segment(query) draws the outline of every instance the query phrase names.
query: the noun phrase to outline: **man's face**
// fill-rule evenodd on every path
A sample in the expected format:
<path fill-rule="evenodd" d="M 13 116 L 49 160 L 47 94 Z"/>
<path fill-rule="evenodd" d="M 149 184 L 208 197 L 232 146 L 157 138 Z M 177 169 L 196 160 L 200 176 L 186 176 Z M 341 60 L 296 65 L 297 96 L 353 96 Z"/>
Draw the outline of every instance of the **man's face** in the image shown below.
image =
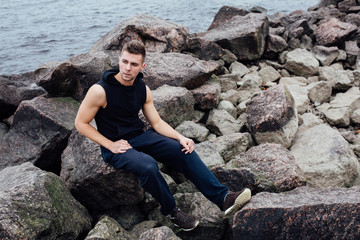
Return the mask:
<path fill-rule="evenodd" d="M 129 84 L 132 84 L 139 72 L 143 70 L 145 66 L 143 62 L 143 58 L 141 54 L 132 54 L 127 51 L 123 51 L 120 57 L 119 58 L 119 69 L 122 80 Z"/>

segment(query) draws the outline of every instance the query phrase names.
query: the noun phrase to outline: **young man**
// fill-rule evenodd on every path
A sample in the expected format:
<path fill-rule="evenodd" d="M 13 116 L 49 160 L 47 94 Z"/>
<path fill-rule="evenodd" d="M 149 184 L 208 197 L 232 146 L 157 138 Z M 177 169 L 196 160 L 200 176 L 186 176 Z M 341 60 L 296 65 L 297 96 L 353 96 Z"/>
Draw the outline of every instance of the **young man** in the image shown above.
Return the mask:
<path fill-rule="evenodd" d="M 162 215 L 169 215 L 173 223 L 183 230 L 190 231 L 198 225 L 199 221 L 196 217 L 186 214 L 176 208 L 175 201 L 167 185 L 158 168 L 156 160 L 186 175 L 204 195 L 223 210 L 227 216 L 236 211 L 251 199 L 251 193 L 249 189 L 238 192 L 230 192 L 227 187 L 221 184 L 201 160 L 194 150 L 194 142 L 190 139 L 183 136 L 162 120 L 154 106 L 153 99 L 150 89 L 144 83 L 141 72 L 145 66 L 144 62 L 146 53 L 144 45 L 140 42 L 133 40 L 125 45 L 119 58 L 119 69 L 114 69 L 104 72 L 102 79 L 89 89 L 79 109 L 75 122 L 75 126 L 80 133 L 101 145 L 101 151 L 104 161 L 119 169 L 123 169 L 136 175 L 140 181 L 142 187 L 147 191 L 160 203 Z M 143 132 L 144 125 L 137 115 L 142 108 L 143 113 L 151 125 L 152 129 Z M 98 128 L 96 129 L 89 124 L 94 117 Z"/>

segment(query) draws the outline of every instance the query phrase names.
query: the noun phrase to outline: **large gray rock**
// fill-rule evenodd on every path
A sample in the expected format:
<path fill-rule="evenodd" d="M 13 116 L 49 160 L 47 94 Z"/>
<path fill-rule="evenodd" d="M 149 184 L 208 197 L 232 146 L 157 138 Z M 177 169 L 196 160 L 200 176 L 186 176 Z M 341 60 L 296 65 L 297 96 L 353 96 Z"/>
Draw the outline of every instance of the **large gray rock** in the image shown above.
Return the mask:
<path fill-rule="evenodd" d="M 324 124 L 320 124 L 309 128 L 299 129 L 293 145 L 290 152 L 294 155 L 295 159 L 301 170 L 301 174 L 309 186 L 316 187 L 348 187 L 353 185 L 355 180 L 359 174 L 359 162 L 351 149 L 348 142 L 343 138 L 339 132 Z"/>
<path fill-rule="evenodd" d="M 195 145 L 195 150 L 206 166 L 209 168 L 214 167 L 212 166 L 222 165 L 224 164 L 224 160 L 223 159 L 217 150 L 216 145 L 208 141 L 205 141 L 201 143 Z"/>
<path fill-rule="evenodd" d="M 120 240 L 118 239 L 127 240 L 135 240 L 116 220 L 108 216 L 103 216 L 100 220 L 95 226 L 88 234 L 85 240 Z"/>
<path fill-rule="evenodd" d="M 166 226 L 161 226 L 163 227 L 153 228 L 148 230 L 143 233 L 139 238 L 139 240 L 181 240 L 180 238 L 176 236 L 174 232 L 168 227 Z"/>
<path fill-rule="evenodd" d="M 197 142 L 201 142 L 206 140 L 206 139 L 209 134 L 209 130 L 205 127 L 192 121 L 185 121 L 179 125 L 175 130 L 187 137 L 193 139 Z"/>
<path fill-rule="evenodd" d="M 308 92 L 308 96 L 310 100 L 314 103 L 323 103 L 329 101 L 330 97 L 331 97 L 332 91 L 331 83 L 323 81 L 318 81 L 320 82 L 315 82 L 310 84 L 307 86 Z"/>
<path fill-rule="evenodd" d="M 44 88 L 51 96 L 70 96 L 79 101 L 82 101 L 86 94 L 88 89 L 95 83 L 100 80 L 103 72 L 108 69 L 116 66 L 118 62 L 118 54 L 99 52 L 91 55 L 87 54 L 78 55 L 62 63 L 46 64 L 40 67 L 35 71 L 38 84 Z"/>
<path fill-rule="evenodd" d="M 35 82 L 35 76 L 33 72 L 23 74 L 7 76 L 0 76 L 0 108 L 2 109 L 0 112 L 0 119 L 4 119 L 10 117 L 15 111 L 20 103 L 25 100 L 30 100 L 38 96 L 47 93 L 43 88 L 38 86 Z"/>
<path fill-rule="evenodd" d="M 233 159 L 237 156 L 244 152 L 253 145 L 252 136 L 248 133 L 231 133 L 233 134 L 229 134 L 216 138 L 213 142 L 215 145 L 217 150 L 220 154 L 226 163 Z"/>
<path fill-rule="evenodd" d="M 359 187 L 350 189 L 346 188 L 330 189 L 311 189 L 306 187 L 302 187 L 290 192 L 278 194 L 272 193 L 260 193 L 252 197 L 251 201 L 234 216 L 234 222 L 232 227 L 234 239 L 338 239 L 356 239 L 360 236 L 358 212 L 360 211 L 359 203 L 360 195 L 360 191 Z"/>
<path fill-rule="evenodd" d="M 213 21 L 210 26 L 209 25 L 208 31 L 219 26 L 224 24 L 225 22 L 229 21 L 232 17 L 237 16 L 244 16 L 248 14 L 249 13 L 247 10 L 233 7 L 231 6 L 222 6 L 215 16 Z"/>
<path fill-rule="evenodd" d="M 134 175 L 127 173 L 122 170 L 115 170 L 112 166 L 105 164 L 101 156 L 99 145 L 74 130 L 69 139 L 69 143 L 62 155 L 62 169 L 60 175 L 75 198 L 90 210 L 102 211 L 113 208 L 120 205 L 129 205 L 139 203 L 143 198 L 143 191 L 137 179 Z"/>
<path fill-rule="evenodd" d="M 200 221 L 199 225 L 193 230 L 189 232 L 181 231 L 171 223 L 170 218 L 161 214 L 159 208 L 152 211 L 148 217 L 150 219 L 158 221 L 161 225 L 169 227 L 176 233 L 176 235 L 182 239 L 199 240 L 207 239 L 212 240 L 220 240 L 224 236 L 227 221 L 225 217 L 223 212 L 214 204 L 207 199 L 199 191 L 194 193 L 178 193 L 174 195 L 176 202 L 177 207 L 186 213 L 193 215 L 198 217 Z"/>
<path fill-rule="evenodd" d="M 8 166 L 17 165 L 26 162 L 31 162 L 36 166 L 44 170 L 53 171 L 59 173 L 61 153 L 65 149 L 69 135 L 74 127 L 74 120 L 79 106 L 78 102 L 71 98 L 50 98 L 38 97 L 31 100 L 23 101 L 19 106 L 15 114 L 12 126 L 10 130 L 4 137 L 0 147 L 0 169 Z"/>
<path fill-rule="evenodd" d="M 290 93 L 293 97 L 294 98 L 295 106 L 297 110 L 298 114 L 302 114 L 306 112 L 309 109 L 310 105 L 310 100 L 308 96 L 309 92 L 307 88 L 297 84 L 289 84 L 291 85 L 287 85 L 287 87 Z"/>
<path fill-rule="evenodd" d="M 281 192 L 290 190 L 305 184 L 305 182 L 301 175 L 301 171 L 292 154 L 289 150 L 278 144 L 265 143 L 251 148 L 242 156 L 238 156 L 232 163 L 232 166 L 238 168 L 244 168 L 248 169 L 255 175 L 256 187 L 259 191 Z"/>
<path fill-rule="evenodd" d="M 351 88 L 354 83 L 351 78 L 351 74 L 350 74 L 346 71 L 329 66 L 327 66 L 319 68 L 319 79 L 331 83 L 332 88 L 336 90 L 345 91 Z"/>
<path fill-rule="evenodd" d="M 343 22 L 336 18 L 332 18 L 328 20 L 319 25 L 314 32 L 314 34 L 319 45 L 330 46 L 338 44 L 344 41 L 345 40 L 353 33 L 357 30 L 357 26 L 352 24 Z"/>
<path fill-rule="evenodd" d="M 184 87 L 188 89 L 193 89 L 202 85 L 210 78 L 212 74 L 220 70 L 220 64 L 214 61 L 206 61 L 198 59 L 189 55 L 178 53 L 147 53 L 146 66 L 143 72 L 145 77 L 144 80 L 150 89 L 155 89 L 165 84 L 173 86 Z"/>
<path fill-rule="evenodd" d="M 43 171 L 28 162 L 20 165 L 3 169 L 0 173 L 0 239 L 61 239 L 65 240 L 70 239 L 77 239 L 80 235 L 85 233 L 91 229 L 91 217 L 85 208 L 78 202 L 72 196 L 62 180 L 54 174 Z"/>
<path fill-rule="evenodd" d="M 9 130 L 8 126 L 4 123 L 0 123 L 0 145 L 1 143 L 1 142 L 5 135 Z"/>
<path fill-rule="evenodd" d="M 247 120 L 250 132 L 258 144 L 268 142 L 281 144 L 286 148 L 290 147 L 296 133 L 298 126 L 298 121 L 297 112 L 295 107 L 294 100 L 286 86 L 280 84 L 258 94 L 256 94 L 246 103 L 247 109 Z"/>
<path fill-rule="evenodd" d="M 190 91 L 193 95 L 195 102 L 195 107 L 196 109 L 205 110 L 209 110 L 217 107 L 218 104 L 220 99 L 221 88 L 220 84 L 214 83 L 208 83 L 192 90 Z"/>
<path fill-rule="evenodd" d="M 339 50 L 338 47 L 330 47 L 320 46 L 316 46 L 312 49 L 312 53 L 313 52 L 315 57 L 319 60 L 322 66 L 328 66 L 337 58 L 339 54 Z"/>
<path fill-rule="evenodd" d="M 188 36 L 188 28 L 174 23 L 169 22 L 157 17 L 143 14 L 140 14 L 127 19 L 120 23 L 103 37 L 93 46 L 89 52 L 91 54 L 101 51 L 112 51 L 121 50 L 124 44 L 128 41 L 134 39 L 144 42 L 147 52 L 180 52 L 187 48 Z"/>
<path fill-rule="evenodd" d="M 264 53 L 266 40 L 269 30 L 269 24 L 268 19 L 266 15 L 254 13 L 251 13 L 244 16 L 235 16 L 228 21 L 205 33 L 206 34 L 202 37 L 207 40 L 215 42 L 225 49 L 229 49 L 233 53 L 241 60 L 250 60 L 259 59 L 262 55 Z"/>
<path fill-rule="evenodd" d="M 285 68 L 291 72 L 299 76 L 308 77 L 313 76 L 317 74 L 319 69 L 319 61 L 314 57 L 312 53 L 304 49 L 297 48 L 286 55 L 286 59 Z"/>
<path fill-rule="evenodd" d="M 195 104 L 193 96 L 190 91 L 183 87 L 177 87 L 166 85 L 165 84 L 152 92 L 154 100 L 154 105 L 158 112 L 161 118 L 171 126 L 175 128 L 183 122 L 187 120 L 192 120 L 194 116 L 194 104 Z"/>
<path fill-rule="evenodd" d="M 357 109 L 360 108 L 360 91 L 358 87 L 353 87 L 344 93 L 338 93 L 333 100 L 329 103 L 325 103 L 317 108 L 323 113 L 330 124 L 341 127 L 345 127 L 349 126 L 352 113 Z"/>
<path fill-rule="evenodd" d="M 239 132 L 242 126 L 242 124 L 238 121 L 225 110 L 220 110 L 214 109 L 210 111 L 210 113 L 208 119 L 206 123 L 207 128 L 217 135 L 219 136 L 234 133 Z"/>
<path fill-rule="evenodd" d="M 218 166 L 211 168 L 211 172 L 215 175 L 219 182 L 226 186 L 232 191 L 237 192 L 235 191 L 240 191 L 244 188 L 250 188 L 252 192 L 253 193 L 259 190 L 257 187 L 256 177 L 253 172 L 249 169 L 245 168 L 237 168 L 231 167 L 231 168 L 219 166 Z"/>

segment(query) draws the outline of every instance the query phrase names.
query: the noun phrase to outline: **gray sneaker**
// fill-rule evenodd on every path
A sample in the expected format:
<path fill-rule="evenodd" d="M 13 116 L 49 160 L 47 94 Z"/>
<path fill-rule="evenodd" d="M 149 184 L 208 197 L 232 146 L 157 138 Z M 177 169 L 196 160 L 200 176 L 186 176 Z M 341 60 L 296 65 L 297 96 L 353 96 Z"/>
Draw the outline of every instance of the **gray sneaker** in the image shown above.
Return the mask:
<path fill-rule="evenodd" d="M 251 198 L 251 193 L 250 189 L 246 188 L 241 191 L 237 192 L 233 192 L 229 191 L 224 200 L 222 207 L 222 211 L 224 211 L 226 216 L 233 214 L 246 204 Z"/>
<path fill-rule="evenodd" d="M 199 225 L 199 220 L 195 217 L 191 215 L 189 215 L 183 212 L 176 208 L 175 207 L 170 216 L 170 218 L 174 225 L 180 228 L 180 230 L 186 231 L 190 231 L 197 227 L 198 223 Z"/>

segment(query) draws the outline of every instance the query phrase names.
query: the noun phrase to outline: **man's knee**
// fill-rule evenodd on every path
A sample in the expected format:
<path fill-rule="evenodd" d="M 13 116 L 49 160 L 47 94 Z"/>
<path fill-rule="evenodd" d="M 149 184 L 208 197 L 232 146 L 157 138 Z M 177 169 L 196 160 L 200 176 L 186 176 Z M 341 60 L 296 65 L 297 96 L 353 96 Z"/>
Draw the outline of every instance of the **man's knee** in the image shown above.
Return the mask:
<path fill-rule="evenodd" d="M 147 160 L 142 162 L 139 170 L 140 171 L 142 175 L 151 175 L 156 174 L 159 170 L 158 166 L 156 161 L 152 159 L 147 159 Z"/>

